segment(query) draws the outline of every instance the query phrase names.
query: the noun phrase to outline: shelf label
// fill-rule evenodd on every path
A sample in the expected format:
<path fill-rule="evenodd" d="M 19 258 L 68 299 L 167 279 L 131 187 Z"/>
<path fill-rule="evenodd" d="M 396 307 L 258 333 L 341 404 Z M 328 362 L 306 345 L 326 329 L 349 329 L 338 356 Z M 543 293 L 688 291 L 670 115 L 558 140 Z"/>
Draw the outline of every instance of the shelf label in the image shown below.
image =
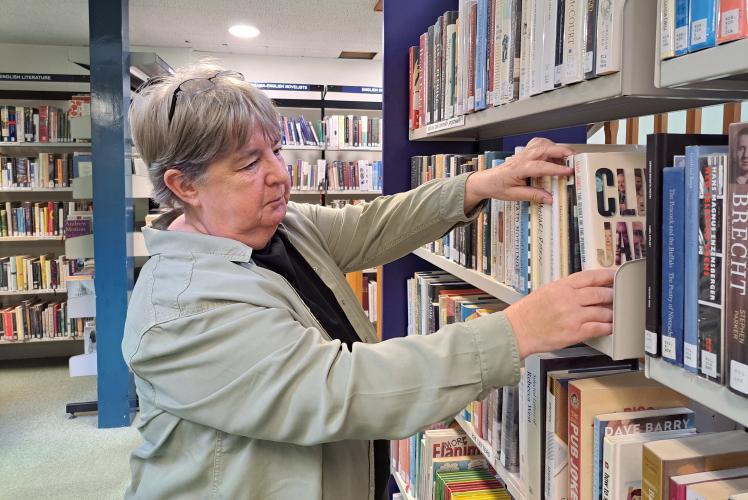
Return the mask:
<path fill-rule="evenodd" d="M 465 118 L 463 114 L 462 116 L 455 117 L 435 123 L 427 125 L 426 129 L 426 133 L 429 134 L 433 133 L 447 129 L 459 127 L 464 125 Z"/>
<path fill-rule="evenodd" d="M 698 349 L 695 344 L 688 343 L 684 343 L 684 364 L 689 367 L 696 369 L 698 368 L 698 362 L 697 357 Z"/>
<path fill-rule="evenodd" d="M 744 394 L 748 394 L 748 366 L 735 360 L 731 360 L 730 371 L 730 387 Z"/>
<path fill-rule="evenodd" d="M 702 373 L 710 377 L 714 378 L 718 378 L 717 365 L 717 354 L 709 352 L 705 350 L 701 350 L 701 356 L 702 362 L 701 369 Z"/>
<path fill-rule="evenodd" d="M 684 26 L 675 29 L 675 50 L 677 51 L 688 50 L 688 26 Z"/>
<path fill-rule="evenodd" d="M 707 18 L 691 22 L 691 44 L 694 45 L 698 44 L 705 43 L 707 39 Z"/>
<path fill-rule="evenodd" d="M 721 36 L 728 36 L 738 34 L 740 25 L 740 16 L 739 9 L 734 9 L 721 13 Z"/>
<path fill-rule="evenodd" d="M 658 337 L 656 333 L 649 331 L 645 331 L 645 352 L 656 355 L 658 351 Z"/>
<path fill-rule="evenodd" d="M 664 336 L 663 334 L 662 341 L 662 356 L 669 359 L 674 360 L 676 359 L 676 342 L 674 337 Z"/>

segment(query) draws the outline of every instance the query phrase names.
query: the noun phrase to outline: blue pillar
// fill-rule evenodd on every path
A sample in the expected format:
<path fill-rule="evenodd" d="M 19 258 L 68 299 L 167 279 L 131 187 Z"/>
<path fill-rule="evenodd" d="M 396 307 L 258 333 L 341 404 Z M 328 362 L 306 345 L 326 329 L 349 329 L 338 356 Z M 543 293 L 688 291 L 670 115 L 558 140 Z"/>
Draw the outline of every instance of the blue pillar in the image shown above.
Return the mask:
<path fill-rule="evenodd" d="M 128 238 L 133 226 L 132 201 L 126 194 L 126 184 L 130 170 L 129 126 L 127 119 L 130 91 L 129 77 L 128 0 L 89 0 L 92 138 L 94 223 L 95 286 L 96 290 L 98 373 L 98 424 L 100 428 L 129 426 L 133 417 L 130 401 L 134 396 L 134 385 L 121 353 L 121 345 L 129 293 L 133 283 L 132 245 Z"/>

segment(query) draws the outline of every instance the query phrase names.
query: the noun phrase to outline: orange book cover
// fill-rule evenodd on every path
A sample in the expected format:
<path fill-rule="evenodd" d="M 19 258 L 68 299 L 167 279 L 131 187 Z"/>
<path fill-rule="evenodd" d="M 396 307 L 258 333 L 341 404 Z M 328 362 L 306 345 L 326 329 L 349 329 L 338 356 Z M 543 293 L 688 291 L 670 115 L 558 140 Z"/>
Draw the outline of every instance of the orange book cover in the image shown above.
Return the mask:
<path fill-rule="evenodd" d="M 720 0 L 717 36 L 717 40 L 719 44 L 748 37 L 748 0 Z"/>

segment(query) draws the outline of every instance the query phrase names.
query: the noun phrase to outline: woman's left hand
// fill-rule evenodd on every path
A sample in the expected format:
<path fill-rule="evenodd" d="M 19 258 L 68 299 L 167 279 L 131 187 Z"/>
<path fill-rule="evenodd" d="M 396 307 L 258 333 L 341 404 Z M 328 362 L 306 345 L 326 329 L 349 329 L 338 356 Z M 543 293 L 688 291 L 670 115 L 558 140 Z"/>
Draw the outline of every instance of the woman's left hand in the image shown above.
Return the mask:
<path fill-rule="evenodd" d="M 530 178 L 549 176 L 564 176 L 573 175 L 574 171 L 565 165 L 565 158 L 574 154 L 574 150 L 567 146 L 559 145 L 545 138 L 535 138 L 530 141 L 525 149 L 519 153 L 507 159 L 500 167 L 487 169 L 470 175 L 466 184 L 465 205 L 465 213 L 469 213 L 482 200 L 491 198 L 509 201 L 530 201 L 546 203 L 552 203 L 552 195 L 543 189 L 528 186 L 526 180 Z"/>

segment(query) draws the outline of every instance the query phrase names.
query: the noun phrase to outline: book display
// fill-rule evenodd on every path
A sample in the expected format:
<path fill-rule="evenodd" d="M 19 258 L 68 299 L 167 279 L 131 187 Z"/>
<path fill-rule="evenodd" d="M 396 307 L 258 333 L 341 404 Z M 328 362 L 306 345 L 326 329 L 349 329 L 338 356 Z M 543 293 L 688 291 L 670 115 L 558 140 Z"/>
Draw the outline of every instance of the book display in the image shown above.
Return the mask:
<path fill-rule="evenodd" d="M 83 262 L 67 252 L 65 239 L 77 223 L 74 214 L 87 209 L 90 203 L 74 201 L 72 183 L 90 150 L 90 139 L 78 136 L 74 122 L 89 119 L 88 96 L 74 95 L 70 101 L 0 101 L 0 240 L 2 247 L 0 254 L 0 360 L 29 356 L 46 356 L 80 352 L 85 320 L 71 315 L 67 293 L 67 279 L 81 270 Z M 30 347 L 37 346 L 31 350 L 18 350 L 21 345 Z"/>
<path fill-rule="evenodd" d="M 423 1 L 385 19 L 385 39 L 401 51 L 384 66 L 401 71 L 399 78 L 385 76 L 385 88 L 407 112 L 391 135 L 385 129 L 384 162 L 410 151 L 410 176 L 394 186 L 385 181 L 386 195 L 437 179 L 501 166 L 535 135 L 545 136 L 577 150 L 566 162 L 575 172 L 567 178 L 535 178 L 531 184 L 552 194 L 554 204 L 490 200 L 474 222 L 457 226 L 441 238 L 413 252 L 420 260 L 385 268 L 385 305 L 400 300 L 409 305 L 404 313 L 385 311 L 382 321 L 392 329 L 407 325 L 407 335 L 430 334 L 468 305 L 476 311 L 497 301 L 509 305 L 542 286 L 581 269 L 615 269 L 613 334 L 583 347 L 602 359 L 599 364 L 582 367 L 583 354 L 569 354 L 570 366 L 545 365 L 545 354 L 527 357 L 518 387 L 491 392 L 456 416 L 454 422 L 465 431 L 513 498 L 550 499 L 581 498 L 676 498 L 647 480 L 648 447 L 690 447 L 688 439 L 732 441 L 729 463 L 707 449 L 695 452 L 704 468 L 662 472 L 663 483 L 694 473 L 717 474 L 702 481 L 727 483 L 694 498 L 727 498 L 741 491 L 739 468 L 748 466 L 742 434 L 729 431 L 748 424 L 748 377 L 744 376 L 743 247 L 743 157 L 748 158 L 748 125 L 735 123 L 726 135 L 685 134 L 652 133 L 641 146 L 577 145 L 576 135 L 588 123 L 688 109 L 748 95 L 740 81 L 747 72 L 744 46 L 745 2 L 710 0 L 607 1 L 463 0 L 426 6 Z M 421 498 L 423 475 L 398 471 L 402 492 Z M 410 459 L 418 463 L 419 438 L 397 442 L 412 449 Z M 724 415 L 733 421 L 711 426 L 703 413 Z M 387 286 L 389 277 L 408 282 L 403 293 Z M 702 487 L 683 479 L 683 498 Z M 387 85 L 405 81 L 404 91 Z M 578 127 L 544 132 L 555 127 Z"/>

